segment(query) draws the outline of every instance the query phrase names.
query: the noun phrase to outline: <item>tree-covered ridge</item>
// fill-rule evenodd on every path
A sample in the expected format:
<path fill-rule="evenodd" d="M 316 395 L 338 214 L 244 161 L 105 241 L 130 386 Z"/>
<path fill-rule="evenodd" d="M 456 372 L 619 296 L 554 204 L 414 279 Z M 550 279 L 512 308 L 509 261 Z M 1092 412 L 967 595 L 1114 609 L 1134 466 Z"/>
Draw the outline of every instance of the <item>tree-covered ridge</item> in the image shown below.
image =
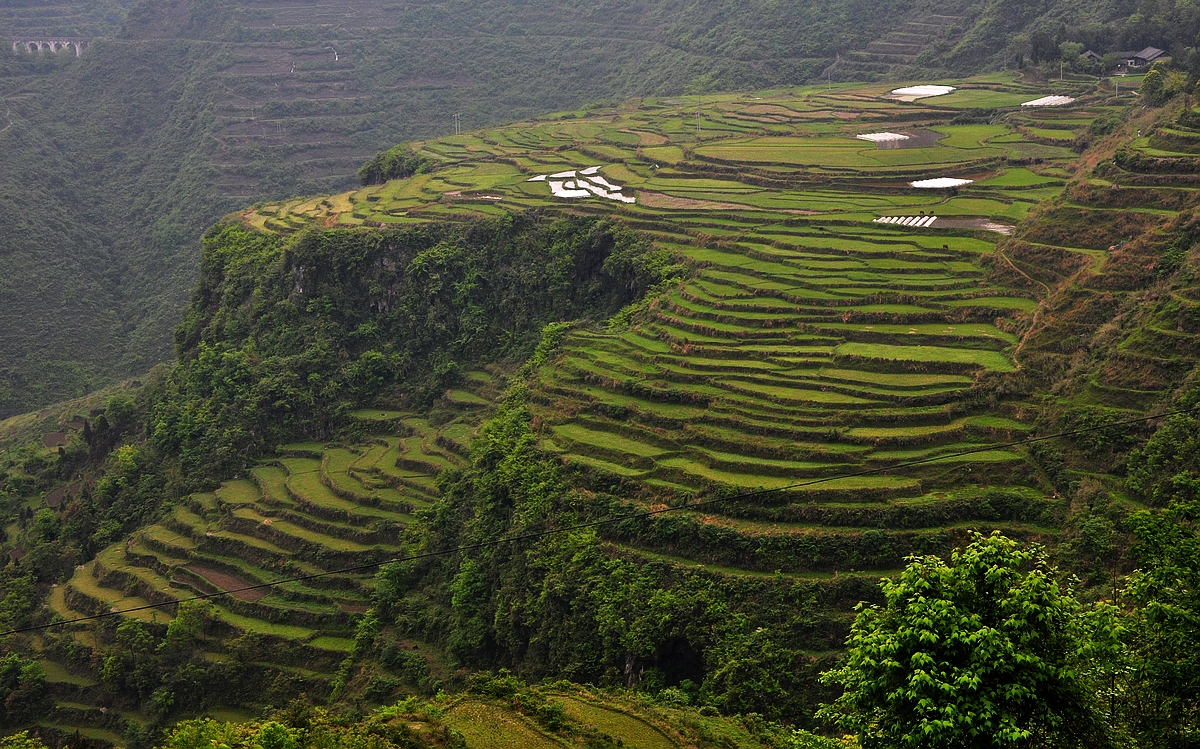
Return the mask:
<path fill-rule="evenodd" d="M 465 226 L 431 226 L 368 234 L 346 230 L 311 232 L 286 240 L 223 224 L 206 235 L 200 282 L 175 338 L 182 365 L 172 374 L 173 389 L 153 408 L 151 438 L 159 449 L 180 457 L 186 470 L 214 475 L 290 439 L 326 440 L 347 421 L 348 412 L 376 401 L 404 402 L 419 408 L 461 381 L 463 369 L 527 352 L 543 325 L 559 320 L 608 316 L 671 272 L 669 256 L 619 224 L 604 221 L 523 215 Z"/>

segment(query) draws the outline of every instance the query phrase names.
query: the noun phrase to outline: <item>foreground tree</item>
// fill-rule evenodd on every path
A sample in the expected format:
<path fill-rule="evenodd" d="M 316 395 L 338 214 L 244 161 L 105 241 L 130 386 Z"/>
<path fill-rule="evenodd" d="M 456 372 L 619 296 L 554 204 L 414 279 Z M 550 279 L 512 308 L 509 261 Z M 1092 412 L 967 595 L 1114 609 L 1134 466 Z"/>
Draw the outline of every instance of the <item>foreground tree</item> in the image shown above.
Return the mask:
<path fill-rule="evenodd" d="M 949 563 L 935 556 L 913 557 L 898 579 L 882 581 L 885 606 L 861 607 L 847 643 L 848 651 L 843 667 L 823 674 L 823 681 L 845 687 L 841 697 L 818 714 L 857 734 L 864 749 L 1070 746 L 1107 744 L 1074 659 L 1085 650 L 1074 598 L 1060 588 L 1040 547 L 1025 548 L 995 532 L 987 537 L 977 534 L 970 545 L 953 553 Z"/>
<path fill-rule="evenodd" d="M 1200 746 L 1200 480 L 1183 473 L 1177 480 L 1177 498 L 1160 511 L 1142 511 L 1129 518 L 1135 538 L 1133 553 L 1140 565 L 1131 577 L 1126 594 L 1138 605 L 1132 621 L 1136 668 L 1133 695 L 1138 698 L 1131 720 L 1135 733 L 1149 740 L 1149 745 L 1183 747 Z"/>

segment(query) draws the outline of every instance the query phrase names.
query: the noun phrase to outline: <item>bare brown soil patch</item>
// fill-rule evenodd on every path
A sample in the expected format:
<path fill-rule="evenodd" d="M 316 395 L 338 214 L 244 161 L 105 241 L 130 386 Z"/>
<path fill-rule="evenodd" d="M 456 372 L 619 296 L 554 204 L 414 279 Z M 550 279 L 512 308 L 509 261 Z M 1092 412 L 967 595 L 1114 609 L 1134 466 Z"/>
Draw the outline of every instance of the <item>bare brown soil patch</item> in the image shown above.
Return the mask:
<path fill-rule="evenodd" d="M 65 445 L 67 440 L 67 436 L 66 432 L 52 432 L 44 435 L 42 439 L 44 446 L 48 448 L 54 448 L 60 446 Z"/>
<path fill-rule="evenodd" d="M 369 610 L 369 606 L 365 605 L 347 604 L 343 603 L 339 606 L 344 612 L 351 613 L 359 613 L 357 614 L 365 613 Z"/>
<path fill-rule="evenodd" d="M 222 591 L 229 591 L 247 587 L 248 583 L 232 575 L 193 564 L 185 565 L 185 568 L 198 575 Z M 249 602 L 256 602 L 267 595 L 267 589 L 257 589 L 253 590 L 243 590 L 230 594 L 241 600 Z"/>
<path fill-rule="evenodd" d="M 46 494 L 45 501 L 48 507 L 55 508 L 59 507 L 68 497 L 73 495 L 79 484 L 72 484 L 59 487 Z"/>
<path fill-rule="evenodd" d="M 656 192 L 640 191 L 637 196 L 640 203 L 645 206 L 654 208 L 675 209 L 733 210 L 761 210 L 755 207 L 734 203 L 702 200 L 671 196 Z"/>

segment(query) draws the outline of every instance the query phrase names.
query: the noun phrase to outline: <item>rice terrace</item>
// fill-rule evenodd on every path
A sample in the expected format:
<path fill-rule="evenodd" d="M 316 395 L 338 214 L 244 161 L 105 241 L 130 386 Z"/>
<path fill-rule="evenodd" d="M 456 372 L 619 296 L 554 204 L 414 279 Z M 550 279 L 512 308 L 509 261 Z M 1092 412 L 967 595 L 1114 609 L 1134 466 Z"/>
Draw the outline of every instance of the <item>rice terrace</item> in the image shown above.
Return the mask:
<path fill-rule="evenodd" d="M 1196 285 L 1148 296 L 1130 325 L 1104 328 L 1112 352 L 1088 370 L 1082 332 L 1132 298 L 1156 267 L 1142 256 L 1183 231 L 1195 201 L 1200 119 L 1191 108 L 1165 122 L 1129 109 L 1135 95 L 1106 85 L 995 74 L 928 83 L 834 83 L 752 92 L 633 99 L 400 146 L 378 157 L 403 168 L 350 192 L 260 203 L 229 216 L 207 236 L 202 280 L 175 344 L 205 376 L 203 398 L 230 386 L 222 377 L 261 366 L 257 351 L 220 347 L 246 330 L 240 309 L 266 319 L 363 258 L 350 256 L 363 236 L 428 245 L 435 256 L 446 226 L 488 226 L 497 256 L 527 249 L 495 238 L 523 222 L 595 221 L 597 244 L 626 231 L 677 269 L 642 297 L 627 289 L 591 289 L 599 299 L 635 298 L 611 311 L 545 327 L 532 360 L 427 364 L 445 379 L 419 406 L 357 404 L 328 418 L 344 425 L 308 440 L 218 452 L 236 470 L 211 491 L 194 491 L 127 536 L 95 534 L 98 552 L 50 590 L 46 621 L 82 620 L 34 636 L 55 706 L 35 723 L 46 735 L 119 745 L 158 715 L 100 697 L 126 670 L 101 656 L 111 644 L 158 636 L 162 653 L 199 610 L 209 619 L 195 639 L 200 663 L 276 707 L 355 694 L 358 716 L 416 690 L 432 702 L 402 702 L 371 719 L 426 738 L 445 728 L 471 747 L 818 746 L 777 743 L 766 721 L 815 713 L 818 674 L 839 662 L 859 601 L 879 601 L 879 578 L 898 575 L 911 555 L 944 555 L 996 530 L 1021 543 L 1068 544 L 1064 523 L 1080 485 L 1131 512 L 1147 506 L 1111 478 L 1027 437 L 1139 417 L 1164 400 L 1199 355 L 1184 317 L 1197 307 Z M 510 535 L 533 538 L 570 502 L 568 520 L 623 513 L 623 521 L 584 526 L 561 542 L 574 550 L 530 574 L 549 581 L 531 595 L 569 623 L 579 616 L 627 653 L 623 672 L 591 653 L 576 657 L 562 632 L 542 628 L 516 593 L 486 621 L 479 601 L 489 563 L 522 566 L 487 544 Z M 706 671 L 705 659 L 727 645 L 703 629 L 720 615 L 746 632 L 733 664 L 789 659 L 796 694 L 739 693 L 740 671 Z M 38 426 L 41 455 L 54 457 L 96 430 L 91 400 L 37 421 L 30 415 L 0 423 L 0 437 Z M 538 664 L 543 683 L 529 687 L 507 674 L 468 675 L 462 664 L 492 644 L 480 631 L 522 632 L 528 641 L 501 643 Z M 302 362 L 260 400 L 290 414 L 319 410 L 294 394 L 330 375 Z M 243 284 L 241 301 L 217 300 L 219 285 L 262 258 L 291 263 L 276 289 Z M 635 593 L 643 619 L 608 603 L 579 614 L 572 584 L 596 602 L 634 570 L 647 571 Z M 63 481 L 22 508 L 29 515 L 107 488 L 96 473 Z M 609 684 L 657 680 L 658 702 L 549 678 L 592 679 L 601 669 Z M 166 404 L 143 426 L 146 438 L 214 415 Z M 326 266 L 298 258 L 315 236 L 352 249 Z M 459 298 L 499 280 L 476 268 L 471 282 L 447 280 Z M 400 303 L 371 286 L 371 314 L 396 314 Z M 597 287 L 608 267 L 578 259 L 573 271 Z M 753 638 L 768 630 L 790 649 L 785 657 Z M 368 390 L 376 372 L 353 361 L 353 381 Z M 223 248 L 222 231 L 243 237 L 245 258 Z M 379 332 L 346 317 L 347 341 Z M 337 317 L 332 293 L 303 309 Z M 1035 373 L 1057 372 L 1053 392 L 1034 385 Z M 226 432 L 252 446 L 256 427 Z M 240 723 L 247 712 L 198 713 Z M 480 554 L 443 559 L 456 543 Z M 579 569 L 606 571 L 597 580 L 575 580 Z M 136 460 L 117 446 L 111 464 Z M 709 708 L 685 708 L 707 694 Z"/>
<path fill-rule="evenodd" d="M 1041 287 L 1018 273 L 1016 283 L 999 283 L 985 262 L 1003 235 L 974 226 L 1011 231 L 1040 201 L 1060 193 L 1076 155 L 1064 146 L 1026 134 L 1029 127 L 1071 132 L 1112 106 L 1100 99 L 1069 110 L 1023 112 L 1006 124 L 951 124 L 966 110 L 1027 102 L 1043 92 L 1000 78 L 971 80 L 934 105 L 888 101 L 889 87 L 848 86 L 714 98 L 702 105 L 703 141 L 695 141 L 694 101 L 641 101 L 610 111 L 571 113 L 502 129 L 414 144 L 438 165 L 429 173 L 344 195 L 262 206 L 243 215 L 246 222 L 265 231 L 290 232 L 312 225 L 391 226 L 534 209 L 614 214 L 694 264 L 697 272 L 685 282 L 649 300 L 628 326 L 581 328 L 568 335 L 555 361 L 539 370 L 532 385 L 545 448 L 572 464 L 637 485 L 648 503 L 717 490 L 769 488 L 1014 440 L 1027 430 L 1022 403 L 982 404 L 977 396 L 992 380 L 1021 368 L 1018 315 L 1035 310 Z M 988 526 L 1028 539 L 1051 533 L 1052 502 L 1021 479 L 1031 469 L 1020 451 L 997 449 L 903 473 L 839 479 L 788 492 L 766 505 L 695 517 L 696 527 L 645 549 L 637 537 L 620 543 L 683 563 L 812 575 L 891 569 L 912 549 L 941 550 L 959 538 L 955 528 Z M 637 197 L 621 207 L 578 196 L 556 200 L 536 174 L 596 172 Z M 883 149 L 857 139 L 864 132 L 909 129 L 937 132 L 937 142 L 921 148 Z M 687 559 L 690 533 L 719 534 L 728 539 L 697 559 Z M 956 190 L 917 190 L 911 181 L 962 175 L 973 182 Z M 824 553 L 796 554 L 819 537 Z"/>

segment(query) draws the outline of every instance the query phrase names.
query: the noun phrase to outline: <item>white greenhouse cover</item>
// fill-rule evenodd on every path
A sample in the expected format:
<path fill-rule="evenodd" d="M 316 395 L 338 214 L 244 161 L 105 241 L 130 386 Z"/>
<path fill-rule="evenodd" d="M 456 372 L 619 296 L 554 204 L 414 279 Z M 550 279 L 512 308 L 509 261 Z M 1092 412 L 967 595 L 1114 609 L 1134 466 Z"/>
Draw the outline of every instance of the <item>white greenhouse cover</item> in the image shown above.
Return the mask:
<path fill-rule="evenodd" d="M 1041 107 L 1062 106 L 1070 104 L 1077 100 L 1072 97 L 1060 95 L 1051 95 L 1030 101 L 1022 103 L 1021 106 L 1026 107 Z"/>

